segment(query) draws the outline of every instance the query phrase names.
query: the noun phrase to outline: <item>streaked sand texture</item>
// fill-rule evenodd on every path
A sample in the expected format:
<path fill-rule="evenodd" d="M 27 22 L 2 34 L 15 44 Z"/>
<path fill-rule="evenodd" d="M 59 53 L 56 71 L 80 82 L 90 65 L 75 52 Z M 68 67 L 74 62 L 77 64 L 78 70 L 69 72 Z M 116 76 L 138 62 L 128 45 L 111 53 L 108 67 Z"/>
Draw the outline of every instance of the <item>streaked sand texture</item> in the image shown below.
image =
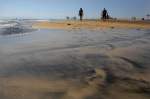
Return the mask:
<path fill-rule="evenodd" d="M 115 23 L 115 28 L 110 28 L 110 27 L 114 26 L 113 23 L 102 23 L 96 22 L 100 28 L 95 27 L 95 22 L 75 22 L 71 22 L 71 26 L 66 25 L 66 23 L 55 23 L 41 22 L 34 25 L 38 30 L 25 33 L 11 34 L 4 35 L 2 30 L 0 37 L 0 99 L 149 99 L 150 97 L 150 38 L 150 30 L 146 28 L 149 26 L 140 24 L 135 26 L 127 24 L 129 27 L 122 28 L 122 27 L 126 26 L 126 22 L 119 26 L 120 23 Z M 75 30 L 74 28 L 77 23 L 77 27 Z M 82 28 L 78 28 L 82 24 Z M 104 28 L 100 26 L 103 24 Z M 116 28 L 120 26 L 121 28 Z"/>

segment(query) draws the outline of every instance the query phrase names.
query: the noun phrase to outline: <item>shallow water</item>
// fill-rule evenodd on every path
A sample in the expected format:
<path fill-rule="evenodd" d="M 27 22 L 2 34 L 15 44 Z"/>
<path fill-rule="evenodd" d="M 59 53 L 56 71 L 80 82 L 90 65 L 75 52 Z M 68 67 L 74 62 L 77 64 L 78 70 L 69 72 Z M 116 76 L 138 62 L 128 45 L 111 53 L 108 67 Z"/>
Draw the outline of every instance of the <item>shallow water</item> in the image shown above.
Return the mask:
<path fill-rule="evenodd" d="M 5 35 L 1 32 L 0 39 L 0 97 L 3 99 L 115 99 L 120 99 L 120 97 L 123 99 L 142 99 L 149 99 L 150 90 L 150 73 L 149 75 L 150 66 L 149 68 L 150 62 L 149 63 L 150 55 L 150 30 L 128 29 L 119 29 L 96 29 L 92 30 L 84 29 L 62 30 L 57 30 L 39 29 L 34 31 L 13 33 Z M 23 29 L 28 29 L 32 25 L 25 22 L 21 22 Z"/>
<path fill-rule="evenodd" d="M 149 41 L 150 35 L 149 31 L 143 30 L 133 30 L 121 29 L 117 29 L 97 30 L 86 30 L 82 29 L 78 30 L 57 30 L 39 29 L 39 30 L 32 32 L 18 34 L 8 35 L 0 35 L 0 44 L 2 49 L 7 52 L 8 50 L 12 52 L 14 51 L 18 51 L 39 50 L 45 49 L 52 50 L 63 49 L 76 48 L 92 46 L 95 46 L 101 49 L 112 49 L 120 47 L 127 47 L 132 45 L 145 44 L 149 44 Z"/>

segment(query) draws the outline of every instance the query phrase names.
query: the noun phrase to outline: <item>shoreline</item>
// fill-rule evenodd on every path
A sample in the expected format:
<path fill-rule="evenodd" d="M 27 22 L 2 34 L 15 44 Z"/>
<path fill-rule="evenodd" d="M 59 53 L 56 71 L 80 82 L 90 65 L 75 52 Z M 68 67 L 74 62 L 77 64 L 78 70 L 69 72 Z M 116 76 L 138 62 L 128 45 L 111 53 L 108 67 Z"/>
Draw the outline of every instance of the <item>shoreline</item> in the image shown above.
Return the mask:
<path fill-rule="evenodd" d="M 67 21 L 53 22 L 44 21 L 42 22 L 38 22 L 32 25 L 33 28 L 48 29 L 78 29 L 82 28 L 89 29 L 97 29 L 110 28 L 114 29 L 115 28 L 120 28 L 135 29 L 150 29 L 150 22 L 144 21 L 134 21 L 118 20 L 108 20 L 104 21 L 94 20 L 83 20 L 82 22 L 80 21 L 75 21 L 67 20 L 69 21 L 65 20 Z"/>

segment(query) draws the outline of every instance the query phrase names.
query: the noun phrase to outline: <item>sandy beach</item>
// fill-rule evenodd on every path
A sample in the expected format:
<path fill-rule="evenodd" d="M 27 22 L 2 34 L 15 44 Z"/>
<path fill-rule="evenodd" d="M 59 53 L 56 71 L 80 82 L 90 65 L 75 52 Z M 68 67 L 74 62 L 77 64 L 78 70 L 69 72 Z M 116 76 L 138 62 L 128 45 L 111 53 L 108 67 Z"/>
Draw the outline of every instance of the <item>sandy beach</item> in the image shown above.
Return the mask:
<path fill-rule="evenodd" d="M 49 21 L 35 23 L 33 26 L 33 28 L 41 28 L 45 29 L 43 28 L 52 29 L 78 29 L 82 28 L 91 29 L 106 28 L 129 28 L 133 29 L 131 28 L 142 29 L 149 29 L 150 27 L 150 22 L 142 21 L 128 21 L 124 20 L 123 22 L 123 20 L 117 21 L 110 20 L 104 21 L 98 21 L 100 20 L 94 21 L 85 20 L 81 22 L 79 21 L 70 21 L 54 22 L 47 22 Z"/>
<path fill-rule="evenodd" d="M 0 0 L 0 99 L 150 99 L 150 0 Z"/>
<path fill-rule="evenodd" d="M 21 21 L 5 22 L 0 29 L 0 98 L 3 99 L 149 99 L 150 97 L 150 36 L 149 23 L 143 22 L 137 22 L 133 23 L 127 22 L 113 22 L 85 21 L 81 22 L 77 21 L 53 22 L 45 22 L 31 21 L 24 20 L 26 21 Z"/>

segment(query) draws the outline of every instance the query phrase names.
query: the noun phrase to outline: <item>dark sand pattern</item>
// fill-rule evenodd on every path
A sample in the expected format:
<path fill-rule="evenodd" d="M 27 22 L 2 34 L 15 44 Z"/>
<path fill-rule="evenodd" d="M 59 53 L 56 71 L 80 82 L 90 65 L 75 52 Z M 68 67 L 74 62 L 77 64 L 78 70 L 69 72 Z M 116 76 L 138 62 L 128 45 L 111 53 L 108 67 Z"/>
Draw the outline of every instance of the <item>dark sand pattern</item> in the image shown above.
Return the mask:
<path fill-rule="evenodd" d="M 150 99 L 150 61 L 150 30 L 138 30 L 134 29 L 130 30 L 126 29 L 106 29 L 88 30 L 80 29 L 78 30 L 40 30 L 20 35 L 20 34 L 0 36 L 0 99 Z"/>

